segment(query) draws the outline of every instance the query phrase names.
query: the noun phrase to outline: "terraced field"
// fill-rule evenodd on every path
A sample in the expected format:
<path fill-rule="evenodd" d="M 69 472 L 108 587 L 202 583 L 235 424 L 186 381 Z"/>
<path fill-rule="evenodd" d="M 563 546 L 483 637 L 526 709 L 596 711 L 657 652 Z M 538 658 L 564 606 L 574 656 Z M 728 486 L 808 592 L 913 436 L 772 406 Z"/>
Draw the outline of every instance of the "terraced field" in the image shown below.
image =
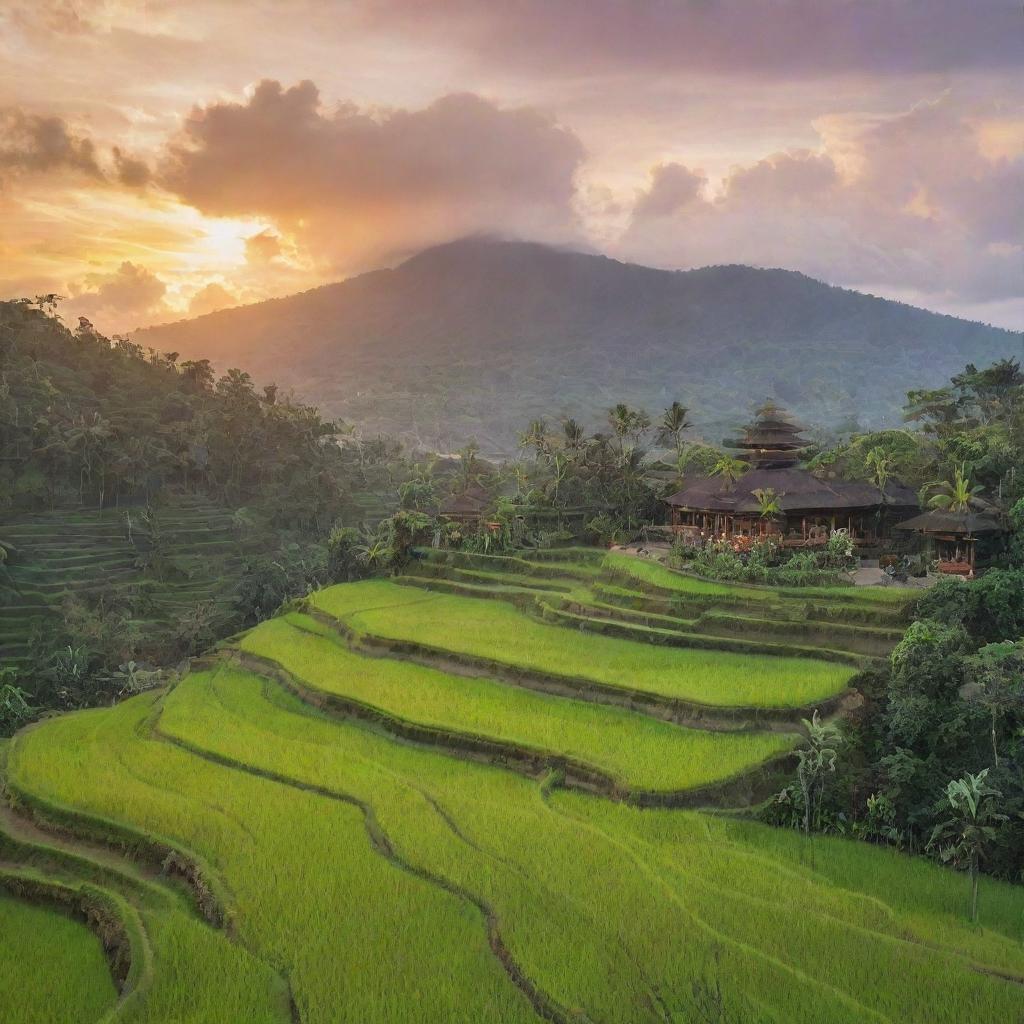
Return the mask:
<path fill-rule="evenodd" d="M 78 1006 L 82 1020 L 97 1020 L 114 1005 L 116 994 L 99 939 L 84 926 L 58 910 L 23 902 L 0 891 L 0 993 L 9 994 L 4 1003 L 4 1019 L 25 1024 L 46 1024 L 53 1021 L 52 1006 Z"/>
<path fill-rule="evenodd" d="M 928 862 L 837 839 L 811 839 L 691 808 L 756 800 L 794 740 L 793 724 L 811 700 L 834 708 L 864 655 L 830 645 L 851 659 L 738 650 L 601 634 L 590 626 L 599 587 L 617 587 L 630 601 L 664 600 L 663 592 L 625 584 L 600 555 L 569 552 L 524 559 L 527 565 L 424 559 L 407 583 L 377 582 L 331 588 L 199 664 L 171 691 L 146 694 L 115 707 L 56 718 L 17 735 L 7 754 L 6 794 L 17 809 L 0 814 L 0 866 L 78 891 L 106 909 L 120 996 L 111 1020 L 127 1021 L 580 1022 L 943 1022 L 1015 1020 L 1024 983 L 1024 889 L 985 881 L 982 928 L 964 923 L 965 879 Z M 850 606 L 849 622 L 899 622 L 898 603 L 819 593 L 814 604 L 825 616 Z M 558 594 L 582 607 L 586 628 L 544 615 Z M 764 602 L 765 615 L 790 614 L 790 594 L 750 597 L 727 588 L 726 599 Z"/>
<path fill-rule="evenodd" d="M 54 621 L 66 594 L 86 595 L 106 589 L 136 596 L 140 610 L 139 626 L 143 630 L 167 623 L 203 600 L 227 607 L 231 602 L 243 556 L 259 544 L 258 536 L 238 534 L 227 511 L 194 499 L 181 498 L 159 508 L 161 551 L 172 567 L 167 579 L 153 580 L 140 567 L 153 545 L 140 530 L 140 509 L 95 511 L 67 510 L 16 518 L 0 524 L 0 539 L 15 546 L 15 553 L 0 580 L 0 658 L 16 662 L 24 657 L 33 631 Z"/>

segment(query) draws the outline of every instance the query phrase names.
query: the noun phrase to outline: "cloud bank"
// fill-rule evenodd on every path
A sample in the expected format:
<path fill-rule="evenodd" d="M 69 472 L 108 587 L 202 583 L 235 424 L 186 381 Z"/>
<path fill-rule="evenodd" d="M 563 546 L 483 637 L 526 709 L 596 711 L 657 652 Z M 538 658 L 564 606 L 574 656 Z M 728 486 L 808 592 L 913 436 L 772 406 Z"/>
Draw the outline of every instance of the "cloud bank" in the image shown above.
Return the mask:
<path fill-rule="evenodd" d="M 999 111 L 960 105 L 947 96 L 892 118 L 869 121 L 834 119 L 822 128 L 827 140 L 819 151 L 797 150 L 772 154 L 751 165 L 736 167 L 715 190 L 699 171 L 674 163 L 656 166 L 636 200 L 629 225 L 615 249 L 624 258 L 670 266 L 741 262 L 798 269 L 831 282 L 863 287 L 898 286 L 938 298 L 954 295 L 966 301 L 989 302 L 1020 296 L 1024 285 L 1024 144 L 1016 154 L 986 152 L 986 127 Z M 1024 116 L 1017 122 L 1024 141 Z"/>
<path fill-rule="evenodd" d="M 257 85 L 246 102 L 218 102 L 194 109 L 159 170 L 161 185 L 207 215 L 259 215 L 273 220 L 282 229 L 299 238 L 320 259 L 336 269 L 371 266 L 395 255 L 474 231 L 514 231 L 528 237 L 562 241 L 576 233 L 572 210 L 575 174 L 585 155 L 582 144 L 572 133 L 535 109 L 506 109 L 473 94 L 448 94 L 420 110 L 367 111 L 347 102 L 329 111 L 322 103 L 317 87 L 308 80 L 288 88 L 266 79 Z"/>
<path fill-rule="evenodd" d="M 448 42 L 490 64 L 518 66 L 544 76 L 605 73 L 682 71 L 712 75 L 787 78 L 812 76 L 945 74 L 972 69 L 1019 69 L 1024 58 L 1021 6 L 1014 0 L 986 0 L 981 4 L 958 0 L 646 0 L 640 4 L 621 0 L 521 0 L 499 4 L 489 0 L 431 0 L 429 17 L 418 0 L 376 0 L 364 7 L 366 22 Z"/>

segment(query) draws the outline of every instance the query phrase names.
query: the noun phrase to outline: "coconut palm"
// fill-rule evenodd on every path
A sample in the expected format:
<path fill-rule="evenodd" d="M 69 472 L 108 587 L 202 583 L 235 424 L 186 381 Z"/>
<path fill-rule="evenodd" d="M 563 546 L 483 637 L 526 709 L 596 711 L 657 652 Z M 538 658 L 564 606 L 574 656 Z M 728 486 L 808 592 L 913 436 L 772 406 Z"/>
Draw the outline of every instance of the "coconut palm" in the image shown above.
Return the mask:
<path fill-rule="evenodd" d="M 673 401 L 665 411 L 660 424 L 659 441 L 663 443 L 672 442 L 678 457 L 681 452 L 683 443 L 682 438 L 682 433 L 691 426 L 688 416 L 688 409 L 677 401 Z"/>
<path fill-rule="evenodd" d="M 588 444 L 583 426 L 573 418 L 568 418 L 562 422 L 562 429 L 563 433 L 562 448 L 571 458 L 578 458 L 586 449 Z"/>
<path fill-rule="evenodd" d="M 546 422 L 542 419 L 534 419 L 529 425 L 526 431 L 519 437 L 519 446 L 523 448 L 533 448 L 538 456 L 545 454 L 550 449 L 550 440 L 548 436 Z"/>
<path fill-rule="evenodd" d="M 460 467 L 460 484 L 463 492 L 469 489 L 478 479 L 480 459 L 479 460 L 480 446 L 475 440 L 471 440 L 459 451 Z"/>
<path fill-rule="evenodd" d="M 619 444 L 620 455 L 624 455 L 626 447 L 626 439 L 631 438 L 635 446 L 638 446 L 643 435 L 650 425 L 650 417 L 645 411 L 631 409 L 626 403 L 618 403 L 608 412 L 608 421 Z"/>
<path fill-rule="evenodd" d="M 954 469 L 954 477 L 952 481 L 944 481 L 938 484 L 938 492 L 931 497 L 928 503 L 930 507 L 961 514 L 970 511 L 970 507 L 982 490 L 981 485 L 972 485 L 969 476 L 969 470 L 966 463 L 962 463 Z"/>
<path fill-rule="evenodd" d="M 937 848 L 941 859 L 958 867 L 966 867 L 970 880 L 970 920 L 976 922 L 978 918 L 978 897 L 979 867 L 996 835 L 996 827 L 1007 820 L 1007 815 L 996 811 L 997 802 L 1003 794 L 987 784 L 988 768 L 975 775 L 967 772 L 964 777 L 950 781 L 946 789 L 946 797 L 953 814 L 949 819 L 936 825 L 928 844 L 928 848 Z"/>

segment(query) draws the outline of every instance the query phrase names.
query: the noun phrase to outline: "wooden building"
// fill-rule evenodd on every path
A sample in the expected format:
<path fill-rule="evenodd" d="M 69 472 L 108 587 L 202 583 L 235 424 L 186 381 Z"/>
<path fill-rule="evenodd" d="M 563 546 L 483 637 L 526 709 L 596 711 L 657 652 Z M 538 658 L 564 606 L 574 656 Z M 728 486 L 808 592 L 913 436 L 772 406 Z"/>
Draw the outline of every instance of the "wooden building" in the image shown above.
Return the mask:
<path fill-rule="evenodd" d="M 733 480 L 723 474 L 706 476 L 686 483 L 682 490 L 667 498 L 673 530 L 698 546 L 709 541 L 728 541 L 738 550 L 770 537 L 787 548 L 814 547 L 825 544 L 832 530 L 847 529 L 855 544 L 874 546 L 890 538 L 892 527 L 920 509 L 914 491 L 893 481 L 881 489 L 869 483 L 819 477 L 797 466 L 806 446 L 798 427 L 777 407 L 770 403 L 760 409 L 741 439 L 726 442 L 750 468 Z M 765 515 L 768 497 L 777 508 Z"/>
<path fill-rule="evenodd" d="M 441 504 L 439 513 L 442 518 L 468 526 L 477 526 L 484 517 L 485 513 L 493 507 L 494 499 L 490 492 L 479 482 L 474 482 L 460 492 L 449 497 Z"/>
<path fill-rule="evenodd" d="M 932 509 L 898 524 L 896 529 L 920 534 L 927 541 L 942 573 L 972 577 L 975 569 L 977 541 L 981 535 L 1000 533 L 1003 529 L 996 519 L 983 513 L 972 511 L 954 512 L 946 510 Z"/>

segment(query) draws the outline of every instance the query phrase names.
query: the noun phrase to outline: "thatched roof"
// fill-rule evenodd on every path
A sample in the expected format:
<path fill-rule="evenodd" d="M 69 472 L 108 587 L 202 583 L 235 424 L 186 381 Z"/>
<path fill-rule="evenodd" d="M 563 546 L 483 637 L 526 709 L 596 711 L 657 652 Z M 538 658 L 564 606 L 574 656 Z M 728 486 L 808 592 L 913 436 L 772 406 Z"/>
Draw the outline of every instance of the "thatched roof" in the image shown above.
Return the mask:
<path fill-rule="evenodd" d="M 1002 531 L 1002 527 L 993 517 L 977 512 L 955 512 L 938 509 L 932 509 L 896 525 L 896 529 L 912 531 L 927 534 L 950 534 L 967 537 L 981 533 Z"/>
<path fill-rule="evenodd" d="M 492 504 L 492 499 L 488 491 L 478 484 L 472 484 L 464 492 L 452 496 L 442 503 L 440 510 L 440 515 L 459 516 L 470 516 L 479 515 Z"/>
<path fill-rule="evenodd" d="M 753 491 L 773 489 L 783 513 L 818 510 L 851 510 L 881 506 L 910 509 L 919 507 L 914 490 L 894 482 L 886 485 L 884 493 L 870 483 L 819 479 L 806 470 L 793 467 L 764 468 L 748 470 L 735 484 L 730 484 L 721 476 L 710 476 L 697 479 L 666 500 L 669 504 L 683 509 L 741 514 L 759 512 L 760 505 Z"/>

